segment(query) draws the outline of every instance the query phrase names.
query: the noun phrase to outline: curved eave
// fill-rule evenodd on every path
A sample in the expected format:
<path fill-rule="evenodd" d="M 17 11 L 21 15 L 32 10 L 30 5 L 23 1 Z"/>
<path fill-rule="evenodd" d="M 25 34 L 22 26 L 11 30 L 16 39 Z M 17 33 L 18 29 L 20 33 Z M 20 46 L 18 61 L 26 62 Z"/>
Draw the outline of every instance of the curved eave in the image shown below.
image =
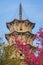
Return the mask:
<path fill-rule="evenodd" d="M 6 23 L 7 28 L 9 29 L 9 25 L 8 27 L 9 23 Z"/>
<path fill-rule="evenodd" d="M 8 37 L 12 35 L 10 34 L 5 34 L 5 37 L 8 41 L 9 38 Z"/>
<path fill-rule="evenodd" d="M 29 44 L 28 43 L 29 48 L 33 50 L 37 48 L 33 46 Z"/>
<path fill-rule="evenodd" d="M 28 21 L 28 26 L 30 24 L 31 27 L 32 25 L 32 30 L 35 26 L 35 23 L 31 22 L 31 21 L 27 19 L 22 21 L 25 21 L 23 22 Z"/>
<path fill-rule="evenodd" d="M 26 35 L 30 36 L 32 36 L 30 37 L 34 39 L 32 40 L 36 39 L 34 38 L 34 34 L 30 33 L 29 31 L 25 32 L 19 32 L 15 31 L 13 32 L 5 35 L 8 36 L 6 37 L 13 35 L 13 36 L 18 35 L 22 35 L 20 34 L 24 35 L 28 36 Z"/>
<path fill-rule="evenodd" d="M 28 19 L 24 20 L 22 20 L 14 19 L 14 20 L 8 23 L 6 23 L 7 28 L 10 30 L 10 27 L 13 23 L 14 25 L 15 20 L 16 21 L 25 23 L 23 22 L 28 21 L 28 26 L 30 23 L 30 28 L 32 25 L 32 30 L 35 26 L 35 23 L 33 23 L 29 20 Z"/>
<path fill-rule="evenodd" d="M 35 26 L 35 22 L 32 27 L 32 30 Z"/>
<path fill-rule="evenodd" d="M 8 41 L 8 38 L 7 34 L 5 34 L 5 37 Z"/>
<path fill-rule="evenodd" d="M 32 36 L 30 37 L 34 37 L 34 34 L 33 34 L 28 31 L 24 32 L 20 32 L 14 31 L 12 32 L 4 35 L 6 36 L 10 36 L 14 34 L 22 35 L 20 34 L 24 35 L 27 34 L 28 36 L 28 34 Z"/>
<path fill-rule="evenodd" d="M 28 33 L 26 34 L 30 33 L 29 34 L 34 36 L 35 35 L 29 32 L 30 31 L 22 32 L 13 31 L 11 34 L 15 32 L 16 33 L 21 34 L 25 34 Z"/>
<path fill-rule="evenodd" d="M 28 21 L 28 26 L 30 24 L 31 27 L 32 25 L 32 30 L 34 28 L 36 23 L 31 23 L 33 22 Z"/>

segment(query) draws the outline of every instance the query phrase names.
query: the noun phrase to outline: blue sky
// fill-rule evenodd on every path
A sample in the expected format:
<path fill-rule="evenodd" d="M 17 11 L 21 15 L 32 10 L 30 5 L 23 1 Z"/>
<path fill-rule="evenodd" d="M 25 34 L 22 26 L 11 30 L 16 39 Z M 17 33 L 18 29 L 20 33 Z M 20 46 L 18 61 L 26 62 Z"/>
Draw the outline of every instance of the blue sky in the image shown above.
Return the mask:
<path fill-rule="evenodd" d="M 22 7 L 23 19 L 27 19 L 27 18 L 32 22 L 36 23 L 36 24 L 33 30 L 33 33 L 36 33 L 38 31 L 39 27 L 43 27 L 43 0 L 0 0 L 0 38 L 1 36 L 6 43 L 7 43 L 5 37 L 5 33 L 8 33 L 9 31 L 6 26 L 6 22 L 10 22 L 11 21 L 15 18 L 19 19 L 19 7 L 20 1 L 22 3 Z"/>

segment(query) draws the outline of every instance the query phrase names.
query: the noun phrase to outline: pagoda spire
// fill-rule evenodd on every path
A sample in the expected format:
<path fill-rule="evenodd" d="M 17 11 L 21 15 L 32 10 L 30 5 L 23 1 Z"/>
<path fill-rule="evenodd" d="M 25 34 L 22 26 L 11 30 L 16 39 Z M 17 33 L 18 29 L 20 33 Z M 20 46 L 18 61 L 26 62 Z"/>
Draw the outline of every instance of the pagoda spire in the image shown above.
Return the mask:
<path fill-rule="evenodd" d="M 22 20 L 22 4 L 20 2 L 19 14 L 19 19 Z"/>

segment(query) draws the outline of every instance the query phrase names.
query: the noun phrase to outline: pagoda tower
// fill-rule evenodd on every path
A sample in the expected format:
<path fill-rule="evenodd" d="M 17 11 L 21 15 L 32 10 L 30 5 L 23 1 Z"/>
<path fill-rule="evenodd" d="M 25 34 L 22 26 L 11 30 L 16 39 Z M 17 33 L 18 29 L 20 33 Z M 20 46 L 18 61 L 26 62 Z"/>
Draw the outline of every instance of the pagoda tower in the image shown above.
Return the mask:
<path fill-rule="evenodd" d="M 5 38 L 6 38 L 9 44 L 7 45 L 11 47 L 13 45 L 14 45 L 13 41 L 12 36 L 16 38 L 17 39 L 18 39 L 23 42 L 24 42 L 24 45 L 28 44 L 30 49 L 34 50 L 35 47 L 33 46 L 34 34 L 33 35 L 32 30 L 35 26 L 35 23 L 34 23 L 27 19 L 26 20 L 22 20 L 22 6 L 20 2 L 19 15 L 19 19 L 14 19 L 13 21 L 9 22 L 6 23 L 6 25 L 10 32 L 7 34 L 5 34 Z M 13 55 L 14 57 L 14 52 Z"/>
<path fill-rule="evenodd" d="M 10 33 L 6 34 L 5 33 L 5 37 L 8 41 L 9 45 L 10 45 L 14 44 L 12 42 L 12 37 L 10 36 L 14 35 L 15 31 L 17 34 L 14 36 L 17 37 L 22 41 L 26 42 L 27 38 L 29 42 L 27 43 L 30 44 L 32 46 L 33 46 L 34 34 L 32 32 L 33 27 L 34 29 L 35 23 L 33 23 L 29 20 L 28 19 L 24 20 L 22 20 L 22 6 L 20 2 L 19 16 L 19 21 L 18 19 L 14 19 L 13 21 L 6 23 L 7 28 L 9 29 Z"/>

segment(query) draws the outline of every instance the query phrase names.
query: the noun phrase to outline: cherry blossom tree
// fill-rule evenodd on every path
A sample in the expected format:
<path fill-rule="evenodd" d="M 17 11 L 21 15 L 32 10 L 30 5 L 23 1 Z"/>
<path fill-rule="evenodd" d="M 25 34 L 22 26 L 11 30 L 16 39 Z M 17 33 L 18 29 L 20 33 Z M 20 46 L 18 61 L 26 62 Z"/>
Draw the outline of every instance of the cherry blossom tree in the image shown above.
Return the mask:
<path fill-rule="evenodd" d="M 40 46 L 37 46 L 35 47 L 36 51 L 38 51 L 38 56 L 35 56 L 34 52 L 31 51 L 27 43 L 25 46 L 23 43 L 25 43 L 20 41 L 19 39 L 15 39 L 15 37 L 13 37 L 14 46 L 18 49 L 18 51 L 20 54 L 21 52 L 24 54 L 24 56 L 22 59 L 27 64 L 29 65 L 43 65 L 43 28 L 40 28 L 39 31 L 36 34 L 34 34 L 34 37 L 36 39 L 36 42 L 38 40 L 38 41 L 36 44 L 40 45 Z M 21 52 L 19 52 L 20 50 Z M 40 46 L 42 46 L 40 47 Z M 40 42 L 40 43 L 39 43 Z"/>

